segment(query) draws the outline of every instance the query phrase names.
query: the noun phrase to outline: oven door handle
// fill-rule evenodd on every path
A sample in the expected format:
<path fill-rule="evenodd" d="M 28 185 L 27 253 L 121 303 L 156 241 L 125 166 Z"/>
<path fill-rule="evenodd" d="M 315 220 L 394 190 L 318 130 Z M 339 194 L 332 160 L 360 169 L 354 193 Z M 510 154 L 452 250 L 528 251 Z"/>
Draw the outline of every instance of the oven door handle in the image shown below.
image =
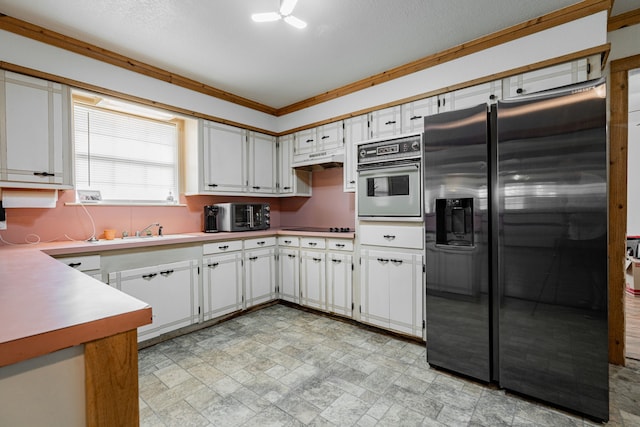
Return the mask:
<path fill-rule="evenodd" d="M 399 165 L 382 165 L 370 167 L 368 166 L 364 167 L 360 167 L 357 172 L 362 175 L 368 175 L 369 171 L 375 172 L 381 170 L 388 170 L 391 172 L 400 172 L 404 171 L 413 172 L 420 169 L 420 165 L 418 161 Z"/>

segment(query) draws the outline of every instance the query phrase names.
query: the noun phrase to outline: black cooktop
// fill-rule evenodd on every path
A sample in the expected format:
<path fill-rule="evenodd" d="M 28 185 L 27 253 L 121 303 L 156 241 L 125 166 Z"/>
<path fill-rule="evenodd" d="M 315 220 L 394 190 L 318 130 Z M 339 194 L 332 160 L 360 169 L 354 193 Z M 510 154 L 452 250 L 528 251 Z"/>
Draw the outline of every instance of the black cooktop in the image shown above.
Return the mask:
<path fill-rule="evenodd" d="M 348 233 L 354 231 L 349 227 L 301 227 L 303 226 L 295 227 L 288 227 L 284 226 L 280 229 L 287 231 L 297 231 L 320 232 L 327 232 Z"/>

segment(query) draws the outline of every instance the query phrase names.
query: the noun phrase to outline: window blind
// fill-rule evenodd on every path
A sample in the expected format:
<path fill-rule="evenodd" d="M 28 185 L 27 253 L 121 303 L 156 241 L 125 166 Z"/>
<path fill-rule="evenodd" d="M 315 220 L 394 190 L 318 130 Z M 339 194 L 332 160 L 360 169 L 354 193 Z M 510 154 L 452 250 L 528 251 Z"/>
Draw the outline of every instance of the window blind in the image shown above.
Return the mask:
<path fill-rule="evenodd" d="M 106 110 L 76 103 L 74 110 L 75 156 L 76 188 L 80 190 L 100 190 L 103 201 L 128 203 L 153 202 L 165 202 L 170 191 L 177 198 L 178 191 L 177 128 L 175 124 Z"/>

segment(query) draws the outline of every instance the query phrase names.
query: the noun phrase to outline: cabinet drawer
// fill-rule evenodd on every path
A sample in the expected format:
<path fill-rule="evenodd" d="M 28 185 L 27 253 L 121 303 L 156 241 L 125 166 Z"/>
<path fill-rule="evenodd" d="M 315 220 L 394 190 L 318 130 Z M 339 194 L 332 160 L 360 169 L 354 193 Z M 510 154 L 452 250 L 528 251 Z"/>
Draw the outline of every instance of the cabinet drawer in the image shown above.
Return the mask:
<path fill-rule="evenodd" d="M 318 249 L 325 249 L 326 247 L 325 239 L 323 238 L 303 237 L 302 239 L 301 237 L 301 242 L 300 246 L 303 248 Z"/>
<path fill-rule="evenodd" d="M 100 255 L 85 255 L 87 256 L 66 257 L 62 258 L 58 258 L 59 261 L 64 263 L 68 265 L 81 271 L 95 270 L 99 270 L 101 267 L 100 259 Z"/>
<path fill-rule="evenodd" d="M 239 240 L 235 241 L 225 241 L 212 243 L 208 243 L 203 245 L 203 255 L 211 254 L 224 253 L 234 251 L 238 251 L 242 249 L 242 241 Z"/>
<path fill-rule="evenodd" d="M 296 236 L 279 236 L 278 239 L 278 245 L 281 246 L 294 247 L 298 247 L 300 244 L 300 238 Z"/>
<path fill-rule="evenodd" d="M 369 245 L 391 247 L 397 247 L 415 249 L 423 249 L 424 231 L 422 224 L 418 225 L 409 225 L 395 226 L 372 224 L 364 224 L 360 226 L 361 243 L 364 245 Z"/>
<path fill-rule="evenodd" d="M 330 250 L 353 251 L 353 241 L 349 239 L 327 239 L 327 246 Z"/>
<path fill-rule="evenodd" d="M 244 241 L 244 249 L 255 249 L 272 246 L 275 246 L 276 242 L 276 237 L 263 237 L 265 238 L 249 239 Z"/>

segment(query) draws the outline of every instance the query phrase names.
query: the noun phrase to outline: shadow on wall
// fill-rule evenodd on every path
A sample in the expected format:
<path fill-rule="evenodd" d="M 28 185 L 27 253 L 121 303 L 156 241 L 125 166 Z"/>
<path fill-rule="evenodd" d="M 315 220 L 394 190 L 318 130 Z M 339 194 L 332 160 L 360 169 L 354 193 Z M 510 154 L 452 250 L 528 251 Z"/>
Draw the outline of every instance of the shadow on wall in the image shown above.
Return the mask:
<path fill-rule="evenodd" d="M 332 168 L 313 172 L 312 183 L 312 198 L 297 197 L 280 199 L 280 225 L 285 226 L 308 227 L 346 227 L 355 228 L 355 193 L 343 193 L 343 168 Z"/>

